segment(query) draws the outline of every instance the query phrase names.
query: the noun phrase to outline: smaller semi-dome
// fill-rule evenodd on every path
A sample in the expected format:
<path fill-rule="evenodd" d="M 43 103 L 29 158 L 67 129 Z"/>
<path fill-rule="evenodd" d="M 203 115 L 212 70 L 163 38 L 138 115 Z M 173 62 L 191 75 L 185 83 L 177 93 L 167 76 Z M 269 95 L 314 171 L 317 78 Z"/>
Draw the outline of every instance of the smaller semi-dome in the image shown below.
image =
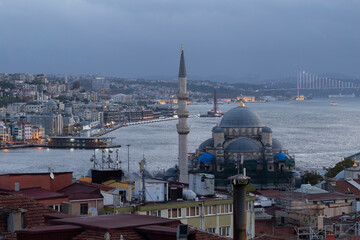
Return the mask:
<path fill-rule="evenodd" d="M 205 150 L 207 146 L 208 147 L 214 147 L 214 142 L 213 138 L 210 138 L 206 140 L 202 143 L 200 145 L 198 149 L 201 150 Z"/>
<path fill-rule="evenodd" d="M 243 138 L 235 141 L 230 144 L 229 145 L 225 150 L 225 151 L 230 152 L 258 152 L 261 150 L 259 145 L 249 139 Z"/>
<path fill-rule="evenodd" d="M 264 127 L 262 130 L 263 133 L 272 133 L 272 132 L 271 128 L 267 127 Z"/>
<path fill-rule="evenodd" d="M 205 153 L 203 154 L 198 158 L 197 163 L 210 163 L 214 162 L 215 158 L 214 155 L 213 155 L 209 153 Z"/>
<path fill-rule="evenodd" d="M 279 140 L 273 138 L 272 141 L 272 146 L 273 150 L 280 150 L 278 151 L 283 150 L 283 147 Z"/>
<path fill-rule="evenodd" d="M 287 155 L 284 153 L 280 152 L 280 153 L 275 154 L 273 158 L 274 160 L 274 162 L 285 162 L 285 165 L 290 166 L 294 166 L 295 164 L 293 160 Z"/>
<path fill-rule="evenodd" d="M 213 127 L 212 131 L 215 133 L 224 133 L 224 131 L 221 127 L 217 126 Z"/>
<path fill-rule="evenodd" d="M 288 156 L 285 154 L 280 152 L 280 153 L 275 154 L 273 158 L 275 162 L 279 162 L 283 161 L 290 160 L 289 156 Z"/>

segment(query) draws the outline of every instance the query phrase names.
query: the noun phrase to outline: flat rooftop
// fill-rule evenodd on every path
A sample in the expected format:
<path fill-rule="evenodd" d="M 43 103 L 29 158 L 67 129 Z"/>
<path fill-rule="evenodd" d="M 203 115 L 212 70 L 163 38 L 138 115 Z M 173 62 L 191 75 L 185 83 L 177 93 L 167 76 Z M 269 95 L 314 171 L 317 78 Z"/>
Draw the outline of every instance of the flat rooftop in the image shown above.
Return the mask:
<path fill-rule="evenodd" d="M 178 220 L 162 218 L 158 217 L 141 215 L 131 214 L 114 214 L 112 215 L 105 215 L 89 217 L 82 217 L 67 219 L 61 219 L 50 221 L 54 224 L 67 224 L 87 227 L 105 229 L 119 229 L 139 227 L 150 225 L 162 225 L 162 224 L 166 225 L 171 223 L 175 223 L 179 222 Z"/>

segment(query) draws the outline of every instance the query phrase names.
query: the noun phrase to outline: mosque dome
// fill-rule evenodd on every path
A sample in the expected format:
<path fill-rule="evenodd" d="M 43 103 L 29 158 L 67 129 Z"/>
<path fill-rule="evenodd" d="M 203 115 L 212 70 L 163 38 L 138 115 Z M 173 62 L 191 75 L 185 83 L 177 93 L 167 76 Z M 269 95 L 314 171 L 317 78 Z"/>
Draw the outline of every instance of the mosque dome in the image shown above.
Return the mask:
<path fill-rule="evenodd" d="M 279 141 L 279 140 L 273 138 L 272 141 L 272 146 L 273 150 L 280 150 L 278 151 L 283 150 L 283 147 Z"/>
<path fill-rule="evenodd" d="M 262 127 L 264 126 L 262 121 L 260 117 L 257 113 L 246 107 L 237 107 L 228 111 L 223 117 L 221 121 L 219 126 L 227 128 L 228 127 L 237 127 L 235 128 L 244 127 Z"/>
<path fill-rule="evenodd" d="M 48 100 L 50 101 L 47 101 L 47 105 L 56 105 L 56 102 L 52 100 Z"/>
<path fill-rule="evenodd" d="M 264 127 L 262 130 L 263 133 L 272 133 L 272 132 L 271 128 L 267 127 Z"/>
<path fill-rule="evenodd" d="M 231 143 L 225 150 L 225 151 L 230 152 L 257 152 L 261 151 L 260 146 L 254 142 L 250 140 L 245 138 L 241 138 Z"/>
<path fill-rule="evenodd" d="M 214 147 L 214 142 L 213 138 L 210 138 L 206 140 L 202 143 L 200 145 L 198 149 L 201 150 L 205 151 L 203 150 L 205 150 L 207 146 L 212 147 Z"/>

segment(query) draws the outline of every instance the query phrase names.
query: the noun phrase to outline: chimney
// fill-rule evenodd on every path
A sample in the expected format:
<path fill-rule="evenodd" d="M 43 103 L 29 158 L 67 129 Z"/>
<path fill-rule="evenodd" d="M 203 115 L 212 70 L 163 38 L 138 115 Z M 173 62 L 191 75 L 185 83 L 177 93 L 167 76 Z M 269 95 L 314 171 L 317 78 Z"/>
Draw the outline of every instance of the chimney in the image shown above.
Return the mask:
<path fill-rule="evenodd" d="M 246 187 L 249 183 L 250 178 L 245 175 L 239 174 L 228 178 L 232 181 L 231 182 L 233 187 L 233 226 L 234 224 L 233 231 L 233 240 L 245 240 L 247 239 L 246 228 L 246 222 L 247 224 L 246 215 Z M 246 174 L 245 171 L 244 174 Z"/>

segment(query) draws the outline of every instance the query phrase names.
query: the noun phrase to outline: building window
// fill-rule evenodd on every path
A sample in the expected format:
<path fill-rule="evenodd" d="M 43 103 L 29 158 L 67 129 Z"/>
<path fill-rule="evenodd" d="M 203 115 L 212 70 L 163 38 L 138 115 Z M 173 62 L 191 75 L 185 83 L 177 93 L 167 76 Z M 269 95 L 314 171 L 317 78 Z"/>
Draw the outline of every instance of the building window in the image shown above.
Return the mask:
<path fill-rule="evenodd" d="M 206 230 L 207 232 L 216 233 L 216 228 L 206 228 Z"/>
<path fill-rule="evenodd" d="M 168 209 L 168 218 L 181 218 L 181 208 L 174 208 L 172 209 Z"/>
<path fill-rule="evenodd" d="M 88 215 L 88 203 L 84 203 L 86 204 L 80 204 L 80 215 Z"/>
<path fill-rule="evenodd" d="M 161 217 L 161 210 L 153 210 L 152 211 L 148 211 L 147 210 L 146 215 L 152 216 Z"/>
<path fill-rule="evenodd" d="M 186 216 L 189 217 L 193 217 L 200 216 L 200 207 L 189 207 L 191 208 L 187 208 L 186 211 Z"/>
<path fill-rule="evenodd" d="M 218 213 L 221 214 L 225 214 L 230 213 L 230 208 L 231 204 L 221 204 L 223 205 L 218 205 Z"/>
<path fill-rule="evenodd" d="M 215 215 L 216 213 L 216 205 L 210 205 L 212 206 L 207 206 L 205 209 L 205 215 Z"/>
<path fill-rule="evenodd" d="M 230 237 L 230 226 L 223 226 L 225 227 L 220 227 L 219 230 L 219 234 L 223 236 Z"/>
<path fill-rule="evenodd" d="M 61 205 L 50 205 L 49 207 L 57 211 L 61 212 Z"/>

